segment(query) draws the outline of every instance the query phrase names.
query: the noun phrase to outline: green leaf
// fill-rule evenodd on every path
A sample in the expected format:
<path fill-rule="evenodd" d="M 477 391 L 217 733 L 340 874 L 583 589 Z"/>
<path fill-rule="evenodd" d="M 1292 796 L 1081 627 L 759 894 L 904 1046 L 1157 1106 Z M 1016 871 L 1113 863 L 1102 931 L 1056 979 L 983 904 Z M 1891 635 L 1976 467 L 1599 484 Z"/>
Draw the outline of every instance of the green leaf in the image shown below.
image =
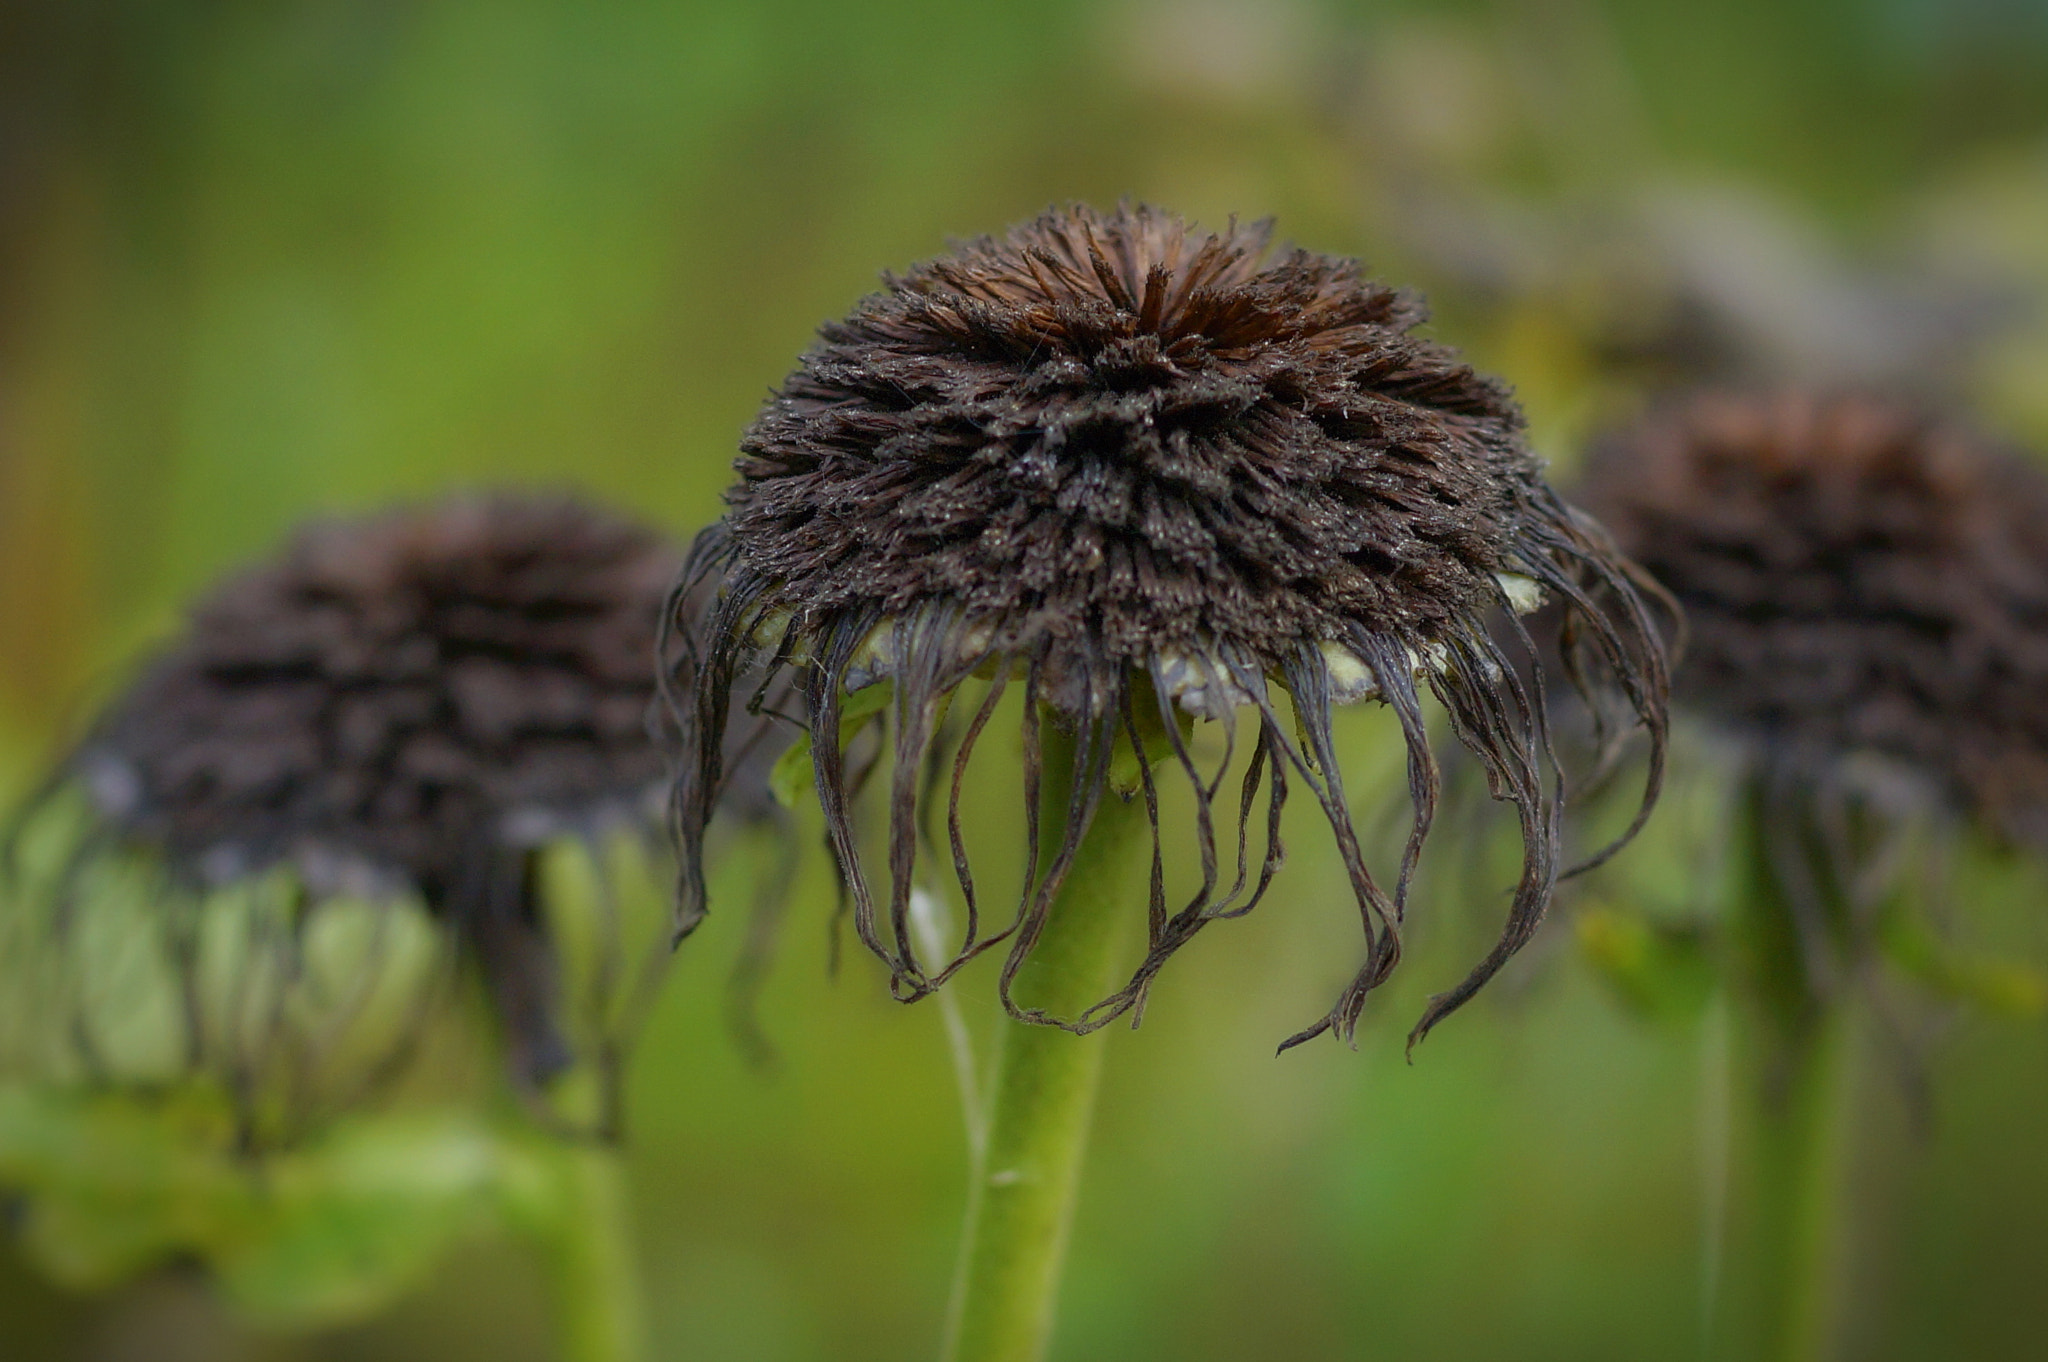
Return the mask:
<path fill-rule="evenodd" d="M 162 1102 L 12 1086 L 0 1091 L 0 1183 L 27 1195 L 22 1244 L 53 1278 L 76 1289 L 103 1289 L 180 1251 L 200 1252 L 248 1233 L 257 1216 L 252 1184 L 227 1161 L 233 1129 L 227 1104 L 217 1095 L 190 1089 Z"/>
<path fill-rule="evenodd" d="M 0 1088 L 0 1184 L 24 1196 L 23 1247 L 50 1277 L 77 1290 L 104 1290 L 174 1257 L 198 1258 L 214 1272 L 226 1296 L 245 1316 L 276 1329 L 325 1327 L 371 1315 L 414 1287 L 454 1239 L 507 1224 L 537 1233 L 571 1213 L 529 1137 L 507 1135 L 462 1112 L 403 1113 L 345 1122 L 312 1145 L 258 1158 L 237 1152 L 230 1106 L 220 1094 L 192 1088 L 161 1095 L 93 1094 L 15 1086 Z"/>
<path fill-rule="evenodd" d="M 298 1327 L 329 1324 L 374 1313 L 416 1285 L 454 1239 L 499 1224 L 509 1179 L 506 1143 L 485 1127 L 459 1115 L 382 1119 L 353 1126 L 306 1152 L 280 1158 L 266 1171 L 261 1220 L 255 1231 L 211 1255 L 225 1293 L 245 1315 L 262 1323 Z"/>
<path fill-rule="evenodd" d="M 770 792 L 777 802 L 786 808 L 795 809 L 816 782 L 810 734 L 806 731 L 775 762 L 769 777 Z M 842 747 L 862 724 L 891 702 L 894 686 L 886 679 L 871 684 L 847 696 L 842 704 L 838 739 Z"/>

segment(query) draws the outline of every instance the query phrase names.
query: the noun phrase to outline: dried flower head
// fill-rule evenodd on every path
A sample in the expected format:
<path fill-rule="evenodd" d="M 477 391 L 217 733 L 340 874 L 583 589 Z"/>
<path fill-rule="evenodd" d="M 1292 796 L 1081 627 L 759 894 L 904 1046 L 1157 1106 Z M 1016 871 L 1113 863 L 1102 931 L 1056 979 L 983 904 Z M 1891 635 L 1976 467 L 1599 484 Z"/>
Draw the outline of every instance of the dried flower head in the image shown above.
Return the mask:
<path fill-rule="evenodd" d="M 1412 331 L 1426 316 L 1419 299 L 1363 279 L 1355 262 L 1296 250 L 1270 255 L 1267 224 L 1203 234 L 1155 209 L 1072 207 L 913 268 L 830 325 L 746 434 L 726 516 L 692 547 L 686 581 L 719 580 L 714 606 L 682 624 L 692 643 L 678 672 L 686 745 L 675 806 L 684 846 L 683 926 L 705 906 L 697 852 L 721 785 L 721 733 L 738 676 L 758 693 L 792 672 L 815 740 L 816 787 L 861 939 L 890 966 L 899 997 L 921 997 L 979 951 L 1009 938 L 1002 993 L 1014 1015 L 1088 1030 L 1140 1004 L 1159 966 L 1208 921 L 1250 910 L 1280 864 L 1279 815 L 1292 776 L 1306 784 L 1332 825 L 1363 920 L 1366 960 L 1333 1008 L 1289 1043 L 1332 1029 L 1348 1037 L 1368 994 L 1396 964 L 1405 894 L 1438 794 L 1421 696 L 1431 692 L 1522 822 L 1525 862 L 1500 943 L 1464 982 L 1433 1000 L 1417 1036 L 1477 990 L 1536 928 L 1557 879 L 1558 792 L 1547 783 L 1542 689 L 1525 685 L 1487 627 L 1548 593 L 1566 604 L 1576 647 L 1613 676 L 1661 743 L 1663 655 L 1622 560 L 1545 485 L 1509 392 Z M 1009 996 L 1121 751 L 1134 755 L 1153 824 L 1154 868 L 1148 954 L 1125 987 L 1076 1019 L 1024 1013 Z M 1005 686 L 1022 677 L 1026 791 L 1040 779 L 1040 714 L 1074 733 L 1079 755 L 1060 850 L 1024 890 L 1012 925 L 983 935 L 960 826 L 958 786 Z M 1365 864 L 1333 752 L 1331 706 L 1370 697 L 1394 708 L 1407 739 L 1415 823 L 1390 889 Z M 890 888 L 882 916 L 857 853 L 841 728 L 852 692 L 888 681 Z M 950 774 L 946 837 L 968 915 L 964 941 L 950 962 L 921 961 L 908 920 L 926 773 Z M 1221 894 L 1211 807 L 1232 756 L 1212 776 L 1197 769 L 1185 723 L 1217 720 L 1233 746 L 1241 707 L 1257 727 L 1238 800 L 1238 881 Z M 1163 903 L 1155 765 L 1181 771 L 1196 790 L 1203 883 L 1176 913 Z M 1247 874 L 1246 828 L 1264 791 L 1268 847 L 1255 877 Z M 948 699 L 977 676 L 989 683 L 964 727 L 942 722 Z M 1038 845 L 1037 797 L 1026 794 L 1027 841 Z"/>
<path fill-rule="evenodd" d="M 1779 761 L 1817 778 L 1851 758 L 1877 756 L 1948 800 L 2034 838 L 2048 832 L 2048 560 L 2048 477 L 1925 411 L 1871 395 L 1794 392 L 1765 396 L 1707 392 L 1669 406 L 1595 450 L 1582 493 L 1623 546 L 1674 593 L 1686 610 L 1690 639 L 1677 697 Z"/>
<path fill-rule="evenodd" d="M 1915 905 L 1942 889 L 1947 825 L 1968 816 L 2041 849 L 2048 837 L 2048 476 L 1923 410 L 1871 394 L 1791 390 L 1771 395 L 1710 391 L 1674 401 L 1596 448 L 1581 493 L 1685 608 L 1690 637 L 1675 696 L 1733 759 L 1728 837 L 1742 889 L 1730 927 L 1739 977 L 1800 1035 L 1841 986 L 1869 979 L 1880 952 L 1937 989 L 2011 1007 L 1967 968 L 1952 966 Z"/>
<path fill-rule="evenodd" d="M 558 1018 L 559 964 L 543 912 L 541 850 L 559 838 L 656 825 L 670 769 L 649 728 L 661 607 L 679 557 L 659 535 L 565 499 L 497 496 L 460 499 L 307 529 L 276 559 L 224 582 L 193 611 L 186 634 L 146 668 L 59 768 L 50 790 L 83 789 L 84 829 L 53 882 L 60 922 L 73 915 L 96 864 L 111 856 L 148 862 L 166 921 L 186 919 L 208 898 L 280 880 L 291 905 L 280 931 L 293 940 L 305 931 L 302 912 L 324 901 L 418 901 L 482 972 L 520 1079 L 533 1086 L 572 1063 L 573 1047 Z M 198 1060 L 212 1036 L 194 1007 L 184 1042 Z M 202 945 L 172 937 L 196 971 Z"/>

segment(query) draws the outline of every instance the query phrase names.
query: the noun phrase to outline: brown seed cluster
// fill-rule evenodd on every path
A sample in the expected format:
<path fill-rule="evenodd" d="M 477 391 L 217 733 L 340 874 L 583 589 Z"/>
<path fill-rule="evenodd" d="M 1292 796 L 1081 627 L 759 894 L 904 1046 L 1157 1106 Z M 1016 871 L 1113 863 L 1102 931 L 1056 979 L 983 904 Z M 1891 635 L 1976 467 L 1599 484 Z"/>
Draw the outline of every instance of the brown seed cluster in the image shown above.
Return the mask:
<path fill-rule="evenodd" d="M 1268 656 L 1358 624 L 1389 636 L 1437 639 L 1493 600 L 1541 481 L 1510 395 L 1413 331 L 1426 314 L 1418 299 L 1361 278 L 1354 262 L 1295 250 L 1269 262 L 1267 223 L 1200 237 L 1176 218 L 1143 207 L 1110 214 L 1060 212 L 914 268 L 831 325 L 747 433 L 726 520 L 736 561 L 813 614 L 851 608 L 903 617 L 942 603 L 995 625 L 1008 647 L 1046 645 L 1055 700 L 1083 711 L 1095 674 L 1227 640 Z"/>
<path fill-rule="evenodd" d="M 1581 493 L 1621 544 L 1681 600 L 1690 626 L 1679 699 L 1747 737 L 1774 759 L 1822 772 L 1852 753 L 1876 754 L 1906 765 L 1960 807 L 1985 812 L 2018 836 L 2048 837 L 2048 479 L 2035 468 L 1922 411 L 1873 395 L 1790 392 L 1771 396 L 1712 392 L 1676 402 L 1597 448 Z"/>
<path fill-rule="evenodd" d="M 1556 881 L 1556 800 L 1544 773 L 1542 704 L 1488 632 L 1524 588 L 1561 600 L 1581 648 L 1620 681 L 1641 720 L 1661 733 L 1662 655 L 1623 565 L 1600 534 L 1549 491 L 1508 391 L 1414 331 L 1426 315 L 1418 299 L 1365 279 L 1351 260 L 1271 248 L 1266 224 L 1205 234 L 1156 209 L 1058 210 L 893 277 L 821 336 L 746 434 L 726 517 L 694 546 L 689 579 L 720 582 L 713 608 L 682 622 L 694 642 L 677 682 L 689 699 L 677 810 L 685 845 L 684 924 L 704 908 L 694 852 L 717 797 L 729 696 L 794 673 L 812 734 L 838 735 L 846 694 L 884 677 L 893 683 L 890 891 L 884 925 L 856 851 L 848 804 L 854 789 L 835 740 L 820 743 L 817 787 L 862 938 L 891 966 L 901 996 L 920 996 L 980 949 L 1009 938 L 1005 998 L 1104 786 L 1112 748 L 1178 729 L 1174 709 L 1214 719 L 1253 706 L 1260 729 L 1239 808 L 1240 834 L 1263 787 L 1273 829 L 1290 774 L 1304 782 L 1331 820 L 1365 921 L 1368 958 L 1334 1010 L 1302 1034 L 1351 1029 L 1366 994 L 1393 968 L 1407 883 L 1438 788 L 1419 697 L 1434 692 L 1499 793 L 1521 810 L 1527 861 L 1500 946 L 1466 983 L 1439 998 L 1423 1026 L 1462 1002 L 1532 931 Z M 994 699 L 960 735 L 943 732 L 936 716 L 970 676 L 1025 677 L 1027 782 L 1036 779 L 1039 710 L 1075 733 L 1082 752 L 1063 846 L 1005 931 L 976 936 L 975 897 L 951 798 L 953 865 L 970 914 L 967 938 L 953 962 L 927 970 L 905 924 L 917 850 L 918 769 L 949 769 L 957 786 Z M 1359 854 L 1329 736 L 1331 704 L 1372 696 L 1395 708 L 1410 742 L 1416 832 L 1392 887 L 1381 886 Z M 1202 817 L 1204 884 L 1178 913 L 1167 912 L 1155 874 L 1150 951 L 1127 988 L 1071 1024 L 1091 1027 L 1139 1004 L 1159 963 L 1206 922 L 1249 909 L 1279 863 L 1275 835 L 1249 901 L 1218 889 L 1212 830 Z M 1160 764 L 1186 772 L 1207 805 L 1217 789 L 1179 747 Z M 1285 691 L 1300 725 L 1277 711 L 1268 690 Z"/>
<path fill-rule="evenodd" d="M 153 849 L 176 879 L 195 889 L 225 885 L 287 862 L 312 894 L 417 892 L 480 962 L 510 1036 L 517 1068 L 537 1080 L 569 1062 L 554 1020 L 554 965 L 536 897 L 534 849 L 552 837 L 656 818 L 669 767 L 648 726 L 656 693 L 656 633 L 679 556 L 655 533 L 562 498 L 472 497 L 307 529 L 277 559 L 229 580 L 196 607 L 187 632 L 114 705 L 68 763 L 121 841 Z"/>
<path fill-rule="evenodd" d="M 603 812 L 640 805 L 665 772 L 647 727 L 654 686 L 654 631 L 678 559 L 659 536 L 564 500 L 476 499 L 309 529 L 277 560 L 226 582 L 194 611 L 187 636 L 152 666 L 88 740 L 80 758 L 107 813 L 201 879 L 220 881 L 295 856 L 319 874 L 356 869 L 445 894 L 479 846 L 522 846 Z"/>

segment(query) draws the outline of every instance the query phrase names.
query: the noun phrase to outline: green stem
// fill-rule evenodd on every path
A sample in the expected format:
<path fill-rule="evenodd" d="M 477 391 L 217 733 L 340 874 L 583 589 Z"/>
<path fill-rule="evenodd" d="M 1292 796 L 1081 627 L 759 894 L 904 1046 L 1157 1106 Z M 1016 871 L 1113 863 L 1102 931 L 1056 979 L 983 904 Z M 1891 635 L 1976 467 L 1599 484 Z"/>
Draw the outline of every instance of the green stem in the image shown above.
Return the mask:
<path fill-rule="evenodd" d="M 1005 1019 L 1001 1022 L 985 1145 L 976 1163 L 943 1351 L 946 1362 L 1037 1362 L 1046 1352 L 1104 1053 L 1104 1039 Z M 1131 921 L 1128 872 L 1147 825 L 1142 804 L 1106 792 L 1051 911 L 1043 934 L 1015 982 L 1015 996 L 1024 1005 L 1071 1018 L 1112 990 L 1119 945 Z M 1050 722 L 1043 724 L 1042 832 L 1047 859 L 1058 844 L 1076 756 L 1072 739 Z"/>
<path fill-rule="evenodd" d="M 1847 1019 L 1840 1004 L 1827 1007 L 1787 1060 L 1783 1093 L 1762 1095 L 1768 1104 L 1755 1124 L 1755 1180 L 1761 1251 L 1756 1266 L 1766 1274 L 1762 1300 L 1772 1362 L 1823 1362 L 1838 1355 L 1848 1241 L 1845 1224 L 1850 1144 L 1848 1137 L 1849 1081 Z"/>
<path fill-rule="evenodd" d="M 1847 1227 L 1853 1146 L 1850 1128 L 1855 1097 L 1853 977 L 1844 976 L 1831 991 L 1818 990 L 1808 981 L 1792 906 L 1771 861 L 1762 800 L 1750 800 L 1740 837 L 1749 872 L 1740 886 L 1732 920 L 1742 973 L 1737 995 L 1739 1052 L 1746 1063 L 1747 1197 L 1737 1267 L 1748 1284 L 1749 1346 L 1741 1355 L 1767 1362 L 1828 1362 L 1841 1352 L 1850 1242 Z M 1820 874 L 1813 907 L 1823 908 L 1831 931 L 1846 928 L 1837 887 Z M 1801 829 L 1780 827 L 1767 833 L 1777 839 L 1797 838 Z"/>
<path fill-rule="evenodd" d="M 644 1318 L 623 1159 L 618 1149 L 604 1143 L 574 1142 L 557 1146 L 557 1173 L 562 1191 L 550 1253 L 556 1300 L 559 1351 L 562 1362 L 640 1362 L 646 1355 Z"/>
<path fill-rule="evenodd" d="M 647 1352 L 639 1267 L 624 1156 L 615 1141 L 598 1135 L 572 1136 L 558 1128 L 533 1132 L 525 1221 L 550 1273 L 559 1362 L 641 1362 Z M 608 1086 L 598 1065 L 585 1065 L 561 1077 L 547 1102 L 555 1119 L 589 1132 L 616 1124 L 599 1118 L 608 1105 Z"/>

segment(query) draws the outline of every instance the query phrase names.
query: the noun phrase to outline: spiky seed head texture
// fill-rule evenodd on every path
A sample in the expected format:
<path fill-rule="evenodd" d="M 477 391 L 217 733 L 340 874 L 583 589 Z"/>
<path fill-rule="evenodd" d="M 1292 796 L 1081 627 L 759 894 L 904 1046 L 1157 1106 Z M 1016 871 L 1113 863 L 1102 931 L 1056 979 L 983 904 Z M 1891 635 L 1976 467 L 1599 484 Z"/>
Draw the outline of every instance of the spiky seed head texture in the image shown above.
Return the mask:
<path fill-rule="evenodd" d="M 2037 842 L 2048 835 L 2048 500 L 2048 476 L 1967 430 L 1913 405 L 1865 393 L 1790 391 L 1777 393 L 1707 392 L 1674 401 L 1597 446 L 1580 493 L 1626 549 L 1671 590 L 1686 610 L 1690 637 L 1677 691 L 1682 703 L 1786 758 L 1821 768 L 1861 752 L 1901 762 L 1952 801 Z"/>
<path fill-rule="evenodd" d="M 276 557 L 228 579 L 192 610 L 187 628 L 116 701 L 65 763 L 116 843 L 150 852 L 181 891 L 203 893 L 288 865 L 309 897 L 417 894 L 481 968 L 522 1078 L 538 1082 L 572 1060 L 556 1019 L 557 968 L 538 899 L 537 849 L 554 838 L 624 824 L 657 825 L 670 760 L 650 728 L 657 688 L 656 637 L 681 556 L 657 533 L 560 496 L 476 495 L 306 528 Z"/>
<path fill-rule="evenodd" d="M 725 518 L 695 544 L 691 574 L 721 579 L 722 597 L 692 628 L 700 642 L 679 680 L 696 695 L 677 807 L 686 844 L 700 836 L 719 783 L 717 734 L 734 677 L 759 660 L 802 673 L 812 733 L 836 733 L 842 693 L 881 675 L 894 680 L 898 774 L 930 747 L 937 699 L 1000 658 L 1024 672 L 1032 698 L 1104 755 L 1153 703 L 1219 718 L 1248 703 L 1262 714 L 1252 782 L 1267 778 L 1276 809 L 1290 767 L 1330 813 L 1367 921 L 1368 963 L 1320 1029 L 1346 1031 L 1397 953 L 1401 900 L 1437 782 L 1418 706 L 1418 685 L 1436 691 L 1504 796 L 1522 807 L 1530 859 L 1501 949 L 1424 1021 L 1461 1002 L 1532 929 L 1554 882 L 1554 806 L 1540 771 L 1540 697 L 1524 693 L 1488 637 L 1486 620 L 1536 584 L 1563 599 L 1652 728 L 1661 727 L 1661 654 L 1622 565 L 1596 530 L 1550 493 L 1508 391 L 1414 331 L 1426 315 L 1418 298 L 1364 279 L 1355 262 L 1295 249 L 1273 253 L 1266 223 L 1205 234 L 1154 208 L 1125 206 L 1111 213 L 1068 207 L 912 268 L 829 325 L 745 435 Z M 1415 759 L 1416 838 L 1389 895 L 1361 862 L 1328 744 L 1329 704 L 1369 694 L 1398 709 Z M 902 927 L 916 790 L 900 780 L 892 798 L 891 935 L 881 936 L 845 815 L 846 787 L 836 754 L 823 752 L 818 784 L 863 938 L 891 964 L 901 994 L 917 996 L 1000 933 L 968 941 L 952 965 L 927 973 Z M 1250 905 L 1214 895 L 1214 876 L 1178 916 L 1157 911 L 1146 966 L 1081 1024 L 1097 1024 L 1138 1003 L 1158 963 L 1201 924 Z M 1057 883 L 1059 863 L 1022 903 L 1004 983 L 1028 950 Z M 1305 752 L 1266 699 L 1269 680 L 1289 692 L 1308 741 Z M 701 886 L 685 867 L 684 923 L 702 911 Z"/>
<path fill-rule="evenodd" d="M 1060 212 L 914 268 L 831 324 L 747 433 L 726 520 L 737 559 L 811 612 L 870 608 L 898 618 L 941 603 L 991 623 L 1007 647 L 1048 646 L 1055 698 L 1079 710 L 1100 674 L 1230 642 L 1267 657 L 1359 624 L 1389 636 L 1433 640 L 1493 601 L 1540 476 L 1508 391 L 1412 332 L 1425 313 L 1416 297 L 1361 279 L 1353 262 L 1294 250 L 1268 262 L 1268 224 L 1194 236 L 1182 221 L 1142 207 L 1113 214 Z"/>
<path fill-rule="evenodd" d="M 515 846 L 643 804 L 666 772 L 647 726 L 654 693 L 654 636 L 678 557 L 659 535 L 565 499 L 473 497 L 305 530 L 280 557 L 226 581 L 192 612 L 187 633 L 115 705 L 80 752 L 105 812 L 198 879 L 229 879 L 288 857 L 304 858 L 317 874 L 344 866 L 419 889 L 447 889 L 478 846 Z"/>

